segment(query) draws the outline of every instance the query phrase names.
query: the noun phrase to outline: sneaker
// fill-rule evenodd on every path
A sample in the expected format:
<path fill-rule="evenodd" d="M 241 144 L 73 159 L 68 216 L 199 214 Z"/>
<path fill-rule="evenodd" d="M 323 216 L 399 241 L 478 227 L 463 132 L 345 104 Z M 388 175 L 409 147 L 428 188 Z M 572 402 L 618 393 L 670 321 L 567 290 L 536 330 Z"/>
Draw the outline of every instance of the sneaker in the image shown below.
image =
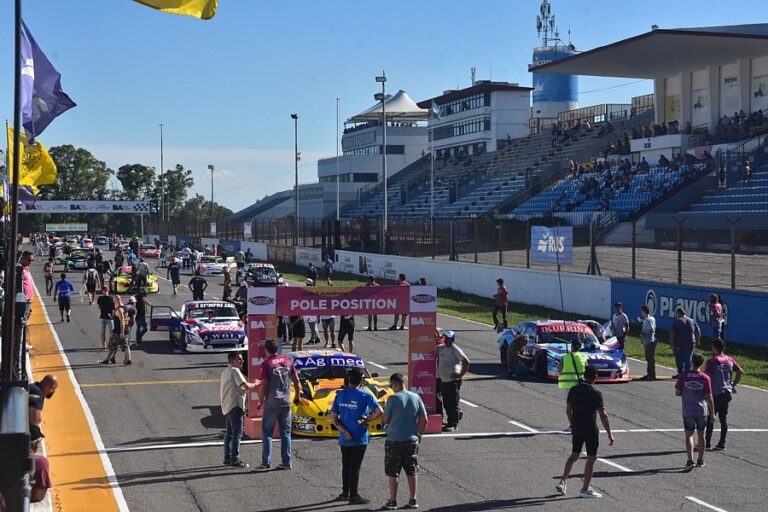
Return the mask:
<path fill-rule="evenodd" d="M 444 432 L 456 432 L 458 429 L 459 428 L 455 425 L 447 425 L 442 428 L 443 433 Z"/>
<path fill-rule="evenodd" d="M 726 450 L 725 444 L 723 443 L 719 443 L 713 447 L 712 448 L 713 450 L 718 451 L 722 451 Z"/>
<path fill-rule="evenodd" d="M 231 463 L 231 467 L 238 468 L 248 468 L 249 466 L 250 465 L 242 461 L 239 461 Z"/>
<path fill-rule="evenodd" d="M 116 364 L 116 360 L 113 356 L 113 358 L 109 359 L 109 362 L 112 364 Z"/>
<path fill-rule="evenodd" d="M 419 506 L 416 499 L 411 499 L 406 505 L 401 508 L 406 509 L 417 509 L 420 507 Z"/>
<path fill-rule="evenodd" d="M 132 363 L 132 361 L 130 360 L 126 360 L 125 362 L 124 360 L 124 365 L 131 365 Z"/>
<path fill-rule="evenodd" d="M 276 467 L 276 470 L 292 470 L 292 465 L 288 464 L 281 464 Z"/>
<path fill-rule="evenodd" d="M 696 467 L 704 467 L 705 465 L 705 461 L 704 463 L 703 459 L 697 459 L 696 463 Z"/>
<path fill-rule="evenodd" d="M 343 344 L 339 344 L 338 348 L 343 352 L 347 351 L 346 350 Z"/>
<path fill-rule="evenodd" d="M 68 317 L 67 315 L 66 320 L 67 321 L 65 322 L 70 323 L 71 320 L 69 315 Z"/>
<path fill-rule="evenodd" d="M 671 378 L 672 380 L 676 380 L 678 378 L 678 374 L 674 374 Z"/>
<path fill-rule="evenodd" d="M 349 498 L 349 504 L 352 505 L 360 505 L 369 504 L 370 500 L 364 498 L 358 495 L 357 496 L 353 496 Z"/>
<path fill-rule="evenodd" d="M 399 330 L 403 330 L 405 329 L 405 325 L 401 325 L 399 329 Z"/>
<path fill-rule="evenodd" d="M 558 493 L 562 495 L 566 495 L 567 491 L 567 484 L 561 480 L 557 485 L 555 489 Z"/>
<path fill-rule="evenodd" d="M 387 330 L 395 330 L 398 328 L 396 327 L 398 326 L 394 325 L 392 326 Z"/>
<path fill-rule="evenodd" d="M 693 468 L 695 464 L 693 460 L 690 459 L 686 462 L 685 467 L 687 469 L 691 469 Z"/>
<path fill-rule="evenodd" d="M 267 464 L 262 463 L 253 470 L 256 471 L 267 471 L 271 470 L 271 466 Z"/>
<path fill-rule="evenodd" d="M 579 496 L 583 498 L 602 498 L 600 497 L 604 496 L 590 487 L 585 490 L 583 488 L 579 495 Z"/>
<path fill-rule="evenodd" d="M 366 329 L 366 331 L 372 331 L 372 327 L 368 326 Z"/>
<path fill-rule="evenodd" d="M 343 501 L 349 501 L 349 494 L 343 492 L 335 498 L 334 501 L 340 502 Z"/>
<path fill-rule="evenodd" d="M 394 500 L 387 500 L 387 501 L 382 508 L 384 510 L 397 510 L 398 506 L 397 507 L 397 502 Z"/>
<path fill-rule="evenodd" d="M 106 365 L 110 363 L 110 360 L 108 359 L 104 359 L 106 360 L 98 360 L 99 364 L 104 364 Z"/>
<path fill-rule="evenodd" d="M 572 428 L 570 425 L 566 427 L 563 430 L 563 432 L 568 432 L 570 433 L 572 429 Z"/>

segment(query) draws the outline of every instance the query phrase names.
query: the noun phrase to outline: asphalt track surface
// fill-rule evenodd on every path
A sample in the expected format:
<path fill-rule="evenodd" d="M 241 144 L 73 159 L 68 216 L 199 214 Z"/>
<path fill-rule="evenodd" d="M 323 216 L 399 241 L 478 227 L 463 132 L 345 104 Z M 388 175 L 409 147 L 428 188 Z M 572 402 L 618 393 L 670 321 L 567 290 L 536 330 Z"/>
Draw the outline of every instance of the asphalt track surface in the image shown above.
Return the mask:
<path fill-rule="evenodd" d="M 583 460 L 577 462 L 566 497 L 553 491 L 570 450 L 570 437 L 561 431 L 566 424 L 564 393 L 553 384 L 539 381 L 518 382 L 505 379 L 499 365 L 494 334 L 489 326 L 440 315 L 439 326 L 457 331 L 457 343 L 473 362 L 462 390 L 464 417 L 458 433 L 426 436 L 419 454 L 421 468 L 418 497 L 422 509 L 437 511 L 473 511 L 527 509 L 547 511 L 586 509 L 597 511 L 764 511 L 768 470 L 768 392 L 742 387 L 731 405 L 728 451 L 706 453 L 706 467 L 685 473 L 681 407 L 670 380 L 600 386 L 617 440 L 612 448 L 603 434 L 592 487 L 605 494 L 602 499 L 585 500 L 578 497 Z M 133 511 L 293 511 L 378 510 L 387 498 L 387 483 L 383 468 L 383 439 L 375 438 L 369 447 L 361 473 L 361 495 L 372 500 L 369 506 L 355 507 L 330 501 L 340 492 L 340 453 L 336 440 L 294 438 L 294 471 L 258 473 L 221 466 L 224 421 L 219 409 L 218 378 L 226 363 L 226 354 L 180 354 L 163 333 L 147 333 L 143 347 L 134 349 L 132 366 L 96 364 L 103 355 L 98 338 L 98 310 L 74 296 L 72 323 L 58 323 L 58 312 L 50 297 L 44 301 L 94 418 L 129 509 Z M 406 332 L 383 330 L 357 333 L 357 349 L 372 370 L 385 374 L 406 370 Z M 155 304 L 178 305 L 191 298 L 187 288 L 173 298 L 168 282 L 161 278 L 161 293 L 149 298 Z M 253 467 L 260 463 L 261 442 L 244 440 L 241 457 Z M 36 263 L 33 269 L 38 288 L 44 290 L 41 267 Z M 643 375 L 644 363 L 632 361 L 632 375 Z M 398 498 L 401 506 L 408 501 L 404 477 Z M 221 286 L 217 281 L 209 287 L 210 296 L 220 296 Z M 380 318 L 379 327 L 388 328 L 391 318 Z M 365 328 L 366 320 L 357 318 L 358 329 Z M 672 372 L 661 368 L 660 375 L 669 376 Z M 79 275 L 71 276 L 79 286 Z"/>

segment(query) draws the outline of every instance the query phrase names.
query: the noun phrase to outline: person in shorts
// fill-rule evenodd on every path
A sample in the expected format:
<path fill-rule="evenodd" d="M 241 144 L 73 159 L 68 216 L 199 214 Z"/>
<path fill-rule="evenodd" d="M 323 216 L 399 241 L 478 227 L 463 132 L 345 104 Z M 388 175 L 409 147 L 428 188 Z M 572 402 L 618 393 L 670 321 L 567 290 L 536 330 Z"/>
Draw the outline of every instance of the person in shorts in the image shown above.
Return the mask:
<path fill-rule="evenodd" d="M 596 421 L 596 417 L 599 412 L 602 424 L 607 433 L 610 445 L 614 444 L 614 437 L 611 430 L 609 419 L 605 410 L 602 394 L 593 385 L 598 373 L 596 365 L 586 365 L 583 374 L 583 379 L 569 390 L 567 401 L 566 413 L 571 425 L 572 447 L 571 454 L 566 461 L 562 477 L 556 487 L 556 491 L 563 496 L 567 493 L 567 481 L 574 463 L 579 459 L 582 449 L 586 445 L 587 458 L 583 478 L 583 485 L 579 496 L 583 498 L 601 498 L 602 494 L 594 491 L 590 485 L 596 460 L 599 443 L 599 432 Z"/>
<path fill-rule="evenodd" d="M 115 309 L 112 314 L 112 329 L 108 344 L 108 353 L 106 359 L 98 361 L 101 364 L 116 364 L 115 356 L 118 350 L 122 350 L 124 354 L 124 364 L 128 365 L 132 364 L 130 346 L 125 332 L 126 320 L 125 308 L 119 295 L 114 296 Z"/>
<path fill-rule="evenodd" d="M 100 318 L 99 316 L 100 325 L 99 330 L 101 343 L 103 349 L 107 350 L 107 341 L 109 338 L 112 327 L 112 316 L 115 309 L 115 301 L 114 297 L 109 295 L 109 290 L 108 286 L 102 286 L 102 295 L 98 298 L 96 302 L 100 312 Z"/>
<path fill-rule="evenodd" d="M 355 320 L 353 315 L 342 315 L 340 318 L 340 325 L 338 335 L 339 348 L 343 351 L 345 350 L 344 343 L 345 337 L 349 337 L 349 352 L 354 353 L 354 342 Z"/>
<path fill-rule="evenodd" d="M 71 307 L 71 297 L 74 290 L 74 285 L 66 279 L 66 273 L 60 273 L 60 280 L 54 287 L 54 293 L 53 298 L 54 302 L 58 302 L 59 310 L 61 318 L 61 322 L 65 322 L 65 314 L 66 316 L 66 321 L 70 323 Z"/>
<path fill-rule="evenodd" d="M 320 316 L 323 332 L 323 336 L 325 341 L 324 348 L 329 348 L 329 338 L 331 342 L 330 348 L 336 348 L 335 320 L 334 316 L 330 315 L 328 316 Z"/>
<path fill-rule="evenodd" d="M 397 502 L 398 479 L 401 471 L 405 471 L 409 489 L 409 503 L 401 508 L 408 509 L 417 509 L 418 505 L 416 497 L 418 465 L 417 455 L 420 442 L 427 425 L 427 413 L 423 402 L 418 394 L 404 389 L 404 376 L 400 373 L 394 373 L 390 378 L 390 386 L 394 392 L 385 405 L 383 419 L 387 433 L 385 445 L 385 472 L 388 478 L 390 495 L 383 508 L 387 510 L 394 510 L 398 509 Z"/>
<path fill-rule="evenodd" d="M 692 366 L 691 370 L 680 373 L 675 386 L 675 395 L 682 397 L 682 404 L 683 422 L 685 433 L 687 459 L 686 468 L 691 470 L 694 466 L 693 455 L 694 444 L 693 435 L 695 429 L 698 439 L 698 456 L 695 467 L 704 467 L 703 458 L 706 446 L 705 441 L 705 431 L 708 420 L 715 410 L 713 401 L 711 380 L 709 376 L 699 370 L 704 362 L 703 356 L 698 353 L 694 353 L 691 358 Z"/>
<path fill-rule="evenodd" d="M 713 356 L 708 361 L 705 366 L 705 373 L 710 377 L 712 386 L 714 409 L 715 414 L 719 420 L 720 426 L 720 435 L 719 442 L 712 449 L 717 450 L 725 450 L 725 445 L 728 429 L 727 417 L 732 396 L 736 391 L 736 386 L 744 375 L 744 371 L 737 361 L 725 354 L 725 342 L 719 338 L 712 341 Z M 706 431 L 706 447 L 710 449 L 714 425 L 714 417 L 710 416 Z"/>

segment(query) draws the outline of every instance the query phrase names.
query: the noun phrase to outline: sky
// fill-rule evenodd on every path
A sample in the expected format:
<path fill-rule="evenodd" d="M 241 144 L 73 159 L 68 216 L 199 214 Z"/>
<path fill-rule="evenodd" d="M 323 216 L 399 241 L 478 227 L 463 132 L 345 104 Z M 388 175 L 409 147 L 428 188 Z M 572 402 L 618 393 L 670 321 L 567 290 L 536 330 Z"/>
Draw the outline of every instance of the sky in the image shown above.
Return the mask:
<path fill-rule="evenodd" d="M 535 23 L 541 0 L 390 0 L 383 2 L 352 0 L 222 0 L 212 21 L 164 14 L 129 0 L 24 0 L 23 17 L 38 43 L 62 75 L 62 87 L 78 105 L 55 120 L 39 138 L 48 147 L 65 144 L 85 148 L 114 170 L 133 162 L 160 168 L 160 123 L 163 127 L 165 168 L 180 164 L 194 172 L 195 184 L 191 192 L 210 198 L 209 164 L 215 166 L 215 201 L 236 212 L 271 193 L 293 187 L 294 113 L 298 113 L 299 183 L 317 182 L 317 159 L 335 155 L 337 138 L 336 99 L 340 98 L 340 122 L 372 106 L 379 87 L 373 77 L 386 71 L 388 94 L 403 88 L 416 102 L 439 95 L 444 90 L 471 86 L 470 68 L 477 67 L 477 78 L 531 85 L 527 66 L 538 40 Z M 764 0 L 733 0 L 725 10 L 721 0 L 642 0 L 550 0 L 562 39 L 570 38 L 578 50 L 587 50 L 649 31 L 652 24 L 669 28 L 756 23 L 755 13 L 763 12 Z M 580 77 L 579 105 L 629 102 L 631 97 L 652 92 L 651 81 Z M 0 85 L 3 92 L 0 112 L 8 122 L 13 119 L 13 2 L 7 0 L 0 7 Z"/>

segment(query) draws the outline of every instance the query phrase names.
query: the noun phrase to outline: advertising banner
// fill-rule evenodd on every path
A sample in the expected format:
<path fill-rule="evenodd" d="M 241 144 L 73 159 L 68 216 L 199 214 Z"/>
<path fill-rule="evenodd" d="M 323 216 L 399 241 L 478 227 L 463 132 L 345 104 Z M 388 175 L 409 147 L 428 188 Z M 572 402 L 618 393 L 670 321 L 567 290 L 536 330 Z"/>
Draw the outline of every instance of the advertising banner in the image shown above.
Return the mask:
<path fill-rule="evenodd" d="M 382 315 L 409 312 L 409 287 L 392 286 L 364 287 L 300 287 L 254 288 L 249 289 L 249 314 L 266 311 L 273 307 L 271 303 L 273 292 L 277 305 L 276 313 L 282 315 L 306 315 L 309 311 L 317 315 Z"/>
<path fill-rule="evenodd" d="M 245 240 L 249 240 L 253 238 L 252 233 L 252 222 L 248 221 L 250 222 L 244 222 L 243 225 L 243 237 Z"/>
<path fill-rule="evenodd" d="M 46 232 L 80 232 L 85 233 L 88 231 L 88 227 L 87 223 L 51 223 L 46 225 Z"/>
<path fill-rule="evenodd" d="M 253 315 L 249 314 L 247 330 L 248 336 L 248 375 L 250 380 L 258 378 L 261 364 L 264 362 L 267 356 L 265 348 L 265 341 L 268 339 L 277 339 L 276 315 L 271 315 L 259 314 Z M 258 389 L 248 390 L 248 416 L 252 418 L 258 418 L 262 416 L 263 409 L 257 407 L 258 397 Z M 251 288 L 251 290 L 257 290 L 257 288 Z"/>
<path fill-rule="evenodd" d="M 572 227 L 555 227 L 531 226 L 531 244 L 530 251 L 532 261 L 547 264 L 568 265 L 572 265 L 573 245 L 573 231 Z"/>
<path fill-rule="evenodd" d="M 434 413 L 436 404 L 436 323 L 436 286 L 412 286 L 410 287 L 395 287 L 409 290 L 410 311 L 409 320 L 408 373 L 408 386 L 411 391 L 418 393 L 421 397 L 429 414 Z"/>
<path fill-rule="evenodd" d="M 300 266 L 308 267 L 309 263 L 312 263 L 315 267 L 322 268 L 322 253 L 321 249 L 301 247 L 295 247 L 295 263 Z"/>
<path fill-rule="evenodd" d="M 238 240 L 221 240 L 220 242 L 226 252 L 228 256 L 233 256 L 240 250 L 241 246 L 241 242 Z"/>
<path fill-rule="evenodd" d="M 125 214 L 148 214 L 150 210 L 148 201 L 54 201 L 38 200 L 33 204 L 24 204 L 19 213 L 102 213 Z"/>
<path fill-rule="evenodd" d="M 215 222 L 210 222 L 210 226 L 209 235 L 212 237 L 216 237 L 217 235 L 217 223 Z"/>
<path fill-rule="evenodd" d="M 726 328 L 725 333 L 726 340 L 761 347 L 768 347 L 768 318 L 765 314 L 768 309 L 768 294 L 761 293 L 678 285 L 635 280 L 611 279 L 611 288 L 612 302 L 623 302 L 625 310 L 633 323 L 637 323 L 637 318 L 640 314 L 640 306 L 647 305 L 652 315 L 656 318 L 657 328 L 665 330 L 670 329 L 675 318 L 675 309 L 683 306 L 688 316 L 697 321 L 703 336 L 712 337 L 712 329 L 709 325 L 709 314 L 708 299 L 710 294 L 715 293 L 722 298 L 725 305 Z M 606 311 L 607 316 L 612 312 Z"/>

